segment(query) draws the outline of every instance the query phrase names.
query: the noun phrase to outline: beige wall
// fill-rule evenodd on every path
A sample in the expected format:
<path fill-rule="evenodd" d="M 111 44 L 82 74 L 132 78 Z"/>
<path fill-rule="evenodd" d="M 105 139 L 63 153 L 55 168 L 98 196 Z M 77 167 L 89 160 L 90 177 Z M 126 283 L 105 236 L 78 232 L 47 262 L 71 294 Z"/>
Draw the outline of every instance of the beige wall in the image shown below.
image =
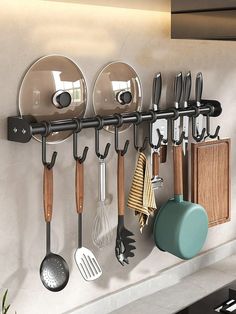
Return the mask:
<path fill-rule="evenodd" d="M 235 155 L 235 128 L 236 42 L 221 42 L 170 40 L 170 14 L 165 12 L 144 11 L 140 10 L 89 6 L 72 3 L 20 0 L 1 0 L 0 19 L 0 85 L 1 95 L 0 142 L 1 152 L 0 175 L 0 279 L 1 293 L 8 287 L 12 307 L 17 313 L 32 314 L 53 314 L 70 313 L 74 309 L 95 299 L 149 277 L 181 261 L 167 253 L 163 253 L 154 247 L 150 228 L 145 230 L 142 237 L 139 233 L 136 220 L 131 213 L 127 212 L 126 224 L 134 232 L 137 243 L 136 257 L 130 260 L 130 266 L 121 267 L 114 257 L 114 244 L 100 251 L 93 246 L 91 238 L 92 225 L 96 208 L 97 174 L 97 162 L 94 152 L 93 130 L 82 131 L 81 141 L 91 147 L 86 165 L 86 188 L 84 224 L 84 245 L 94 251 L 103 269 L 103 276 L 97 281 L 89 283 L 83 281 L 74 263 L 73 256 L 76 245 L 76 218 L 74 208 L 74 162 L 72 156 L 72 143 L 71 139 L 55 147 L 59 154 L 54 173 L 55 183 L 55 192 L 52 243 L 53 251 L 61 253 L 66 259 L 70 267 L 71 275 L 68 285 L 61 293 L 51 293 L 42 286 L 39 277 L 39 266 L 45 254 L 45 233 L 42 204 L 42 179 L 41 146 L 33 140 L 26 145 L 6 141 L 6 117 L 17 114 L 17 95 L 21 80 L 28 66 L 41 56 L 55 53 L 65 55 L 75 60 L 86 75 L 89 93 L 87 116 L 93 115 L 92 102 L 92 89 L 96 76 L 101 68 L 110 61 L 121 60 L 131 64 L 139 74 L 142 81 L 144 94 L 144 109 L 148 108 L 150 101 L 152 79 L 155 72 L 162 71 L 164 83 L 162 102 L 163 107 L 172 100 L 172 80 L 175 73 L 180 70 L 185 71 L 191 70 L 194 76 L 197 71 L 202 71 L 205 79 L 203 97 L 221 100 L 223 107 L 223 114 L 211 124 L 221 123 L 221 137 L 232 137 L 232 156 Z M 235 238 L 236 231 L 235 212 L 235 166 L 232 162 L 232 222 L 210 229 L 204 251 Z M 109 209 L 109 215 L 114 228 L 116 224 L 116 156 L 113 150 L 108 159 L 108 192 L 114 197 Z M 168 163 L 160 169 L 165 181 L 165 188 L 156 195 L 158 205 L 162 204 L 172 193 L 172 178 L 170 153 Z M 126 160 L 126 193 L 130 184 L 136 158 L 135 151 L 131 147 Z M 104 143 L 112 140 L 112 135 L 103 132 Z M 131 129 L 123 135 L 131 138 Z"/>

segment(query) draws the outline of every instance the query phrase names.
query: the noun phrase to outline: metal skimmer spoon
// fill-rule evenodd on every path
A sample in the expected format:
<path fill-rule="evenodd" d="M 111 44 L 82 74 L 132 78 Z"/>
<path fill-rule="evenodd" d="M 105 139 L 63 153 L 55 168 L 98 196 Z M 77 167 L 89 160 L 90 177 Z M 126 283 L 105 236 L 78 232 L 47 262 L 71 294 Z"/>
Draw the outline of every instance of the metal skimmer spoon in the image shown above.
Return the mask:
<path fill-rule="evenodd" d="M 46 225 L 46 255 L 40 266 L 40 274 L 41 280 L 44 286 L 49 290 L 55 292 L 62 290 L 67 285 L 69 278 L 69 269 L 67 264 L 65 260 L 60 256 L 51 252 L 51 243 L 50 238 L 51 234 L 50 229 L 50 225 L 52 217 L 53 193 L 53 168 L 49 169 L 45 164 L 44 169 L 44 183 L 43 187 L 44 203 L 44 213 Z"/>

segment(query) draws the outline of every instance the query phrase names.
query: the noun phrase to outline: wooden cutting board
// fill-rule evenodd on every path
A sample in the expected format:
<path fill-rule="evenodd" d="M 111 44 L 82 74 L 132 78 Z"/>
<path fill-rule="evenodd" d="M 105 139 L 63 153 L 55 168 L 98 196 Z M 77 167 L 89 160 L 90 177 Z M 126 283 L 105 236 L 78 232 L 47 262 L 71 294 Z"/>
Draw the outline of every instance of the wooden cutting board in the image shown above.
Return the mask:
<path fill-rule="evenodd" d="M 226 222 L 230 220 L 230 201 L 231 197 L 230 188 L 230 139 L 223 139 L 221 140 L 197 143 L 192 143 L 191 148 L 191 173 L 192 195 L 192 202 L 202 205 L 207 210 L 209 221 L 209 227 Z"/>

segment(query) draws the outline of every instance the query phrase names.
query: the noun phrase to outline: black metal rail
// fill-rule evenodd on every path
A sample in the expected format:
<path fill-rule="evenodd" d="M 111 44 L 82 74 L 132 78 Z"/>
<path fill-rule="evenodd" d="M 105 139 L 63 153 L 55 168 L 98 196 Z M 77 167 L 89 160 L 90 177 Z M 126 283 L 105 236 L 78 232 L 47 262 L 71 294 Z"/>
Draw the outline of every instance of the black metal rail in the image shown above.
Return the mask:
<path fill-rule="evenodd" d="M 216 117 L 220 115 L 222 111 L 221 105 L 218 101 L 212 100 L 201 100 L 201 107 L 196 107 L 196 102 L 189 102 L 189 106 L 186 108 L 172 108 L 165 110 L 140 112 L 140 116 L 141 122 L 153 121 L 153 113 L 155 117 L 155 120 L 160 119 L 176 119 L 182 116 L 187 116 L 192 117 L 201 114 Z M 8 117 L 8 140 L 17 142 L 26 143 L 30 141 L 33 135 L 44 135 L 48 130 L 44 122 L 39 123 L 29 116 L 17 117 Z M 100 120 L 96 116 L 88 118 L 83 118 L 79 120 L 81 129 L 90 128 L 96 128 L 100 126 L 100 122 L 102 118 L 103 126 L 114 125 L 114 126 L 119 124 L 119 119 L 114 116 L 106 116 L 100 117 Z M 50 129 L 50 133 L 65 131 L 74 131 L 78 126 L 74 119 L 69 119 L 65 120 L 48 122 Z M 135 123 L 139 121 L 136 112 L 128 114 L 121 114 L 122 119 L 122 123 Z"/>

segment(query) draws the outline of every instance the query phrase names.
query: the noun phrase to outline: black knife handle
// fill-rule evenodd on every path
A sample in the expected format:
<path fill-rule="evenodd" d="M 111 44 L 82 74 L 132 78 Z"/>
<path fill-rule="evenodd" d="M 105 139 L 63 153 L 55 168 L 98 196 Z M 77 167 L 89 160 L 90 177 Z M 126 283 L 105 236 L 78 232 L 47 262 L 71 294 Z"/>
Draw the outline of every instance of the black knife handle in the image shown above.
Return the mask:
<path fill-rule="evenodd" d="M 162 78 L 161 73 L 159 73 L 154 77 L 153 82 L 153 88 L 152 93 L 153 91 L 152 98 L 152 104 L 155 105 L 156 105 L 158 111 L 160 109 L 159 106 L 160 99 L 161 95 L 162 87 Z"/>
<path fill-rule="evenodd" d="M 189 71 L 185 77 L 184 84 L 184 101 L 187 102 L 189 101 L 191 92 L 192 81 L 191 76 L 191 72 Z"/>
<path fill-rule="evenodd" d="M 182 72 L 181 72 L 177 74 L 175 78 L 174 89 L 175 98 L 175 102 L 179 104 L 181 97 L 182 93 L 183 81 Z"/>
<path fill-rule="evenodd" d="M 199 72 L 196 77 L 196 83 L 195 87 L 196 99 L 197 102 L 201 102 L 202 95 L 203 85 L 203 77 L 201 72 Z"/>

